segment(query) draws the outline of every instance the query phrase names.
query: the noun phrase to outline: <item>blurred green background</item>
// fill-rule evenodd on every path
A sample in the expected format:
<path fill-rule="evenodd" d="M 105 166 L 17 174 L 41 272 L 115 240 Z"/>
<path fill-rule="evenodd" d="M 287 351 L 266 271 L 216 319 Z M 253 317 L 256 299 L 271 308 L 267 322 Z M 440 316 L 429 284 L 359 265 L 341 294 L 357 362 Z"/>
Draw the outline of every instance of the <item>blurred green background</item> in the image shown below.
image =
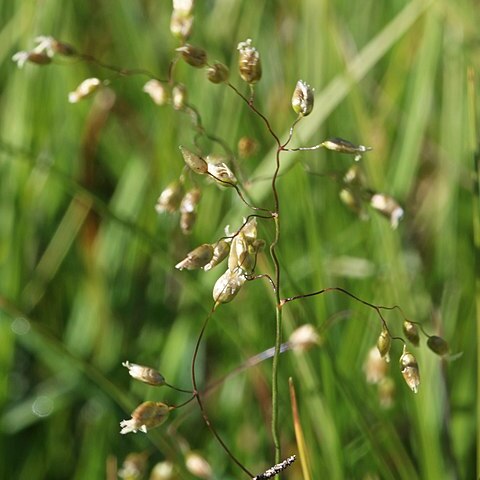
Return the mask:
<path fill-rule="evenodd" d="M 434 1 L 221 0 L 197 2 L 191 43 L 206 47 L 209 57 L 231 66 L 231 82 L 247 93 L 236 72 L 237 43 L 251 37 L 262 56 L 264 76 L 256 88 L 256 104 L 284 139 L 295 116 L 289 105 L 294 86 L 300 77 L 316 89 L 315 111 L 300 123 L 291 145 L 312 145 L 334 135 L 375 148 L 360 161 L 372 189 L 393 195 L 405 209 L 405 217 L 396 231 L 374 212 L 363 222 L 340 202 L 338 181 L 352 163 L 352 158 L 324 151 L 282 155 L 285 173 L 279 180 L 282 233 L 278 252 L 283 271 L 283 297 L 331 286 L 343 287 L 367 301 L 385 305 L 400 304 L 408 317 L 448 340 L 453 353 L 464 352 L 454 361 L 437 357 L 424 346 L 414 350 L 421 369 L 421 391 L 415 396 L 403 382 L 397 363 L 401 347 L 394 343 L 390 376 L 394 380 L 393 406 L 382 409 L 376 387 L 366 383 L 362 365 L 381 328 L 374 312 L 336 292 L 291 304 L 284 309 L 285 339 L 298 325 L 330 322 L 322 346 L 301 355 L 282 354 L 279 379 L 282 442 L 285 456 L 297 452 L 287 381 L 291 375 L 295 384 L 312 479 L 470 479 L 478 477 L 476 466 L 477 345 L 475 272 L 473 167 L 475 102 L 468 89 L 468 67 L 473 74 L 480 65 L 478 5 L 467 1 Z M 193 146 L 194 134 L 190 117 L 167 106 L 158 108 L 142 90 L 145 76 L 121 77 L 90 64 L 62 58 L 47 67 L 28 64 L 20 71 L 10 59 L 14 52 L 31 48 L 36 35 L 52 35 L 112 65 L 147 68 L 164 79 L 177 42 L 169 32 L 171 2 L 150 0 L 70 1 L 1 0 L 0 13 L 0 477 L 7 479 L 111 479 L 129 452 L 148 453 L 146 479 L 154 463 L 167 459 L 175 464 L 180 478 L 196 478 L 184 469 L 184 449 L 197 450 L 210 462 L 215 480 L 239 478 L 244 474 L 228 459 L 205 426 L 197 407 L 173 413 L 171 421 L 149 434 L 119 435 L 119 422 L 145 398 L 180 404 L 186 395 L 134 383 L 120 363 L 126 360 L 158 367 L 170 383 L 189 388 L 192 351 L 203 320 L 212 304 L 211 289 L 224 266 L 207 273 L 174 270 L 174 265 L 194 246 L 219 239 L 227 223 L 237 229 L 248 211 L 233 192 L 201 181 L 203 196 L 193 234 L 185 238 L 178 228 L 178 215 L 158 215 L 153 208 L 160 192 L 181 174 L 183 163 L 177 145 Z M 241 137 L 248 136 L 259 142 L 255 156 L 241 161 L 250 194 L 257 205 L 272 207 L 269 177 L 274 170 L 273 142 L 263 124 L 228 87 L 208 83 L 203 72 L 179 63 L 175 76 L 187 86 L 190 102 L 198 108 L 206 131 L 223 139 L 233 151 Z M 267 282 L 249 282 L 233 302 L 218 309 L 209 326 L 197 366 L 202 385 L 225 374 L 274 343 L 274 301 Z M 240 460 L 257 473 L 273 464 L 270 424 L 270 360 L 226 381 L 204 402 L 215 425 Z M 85 77 L 109 78 L 112 95 L 101 95 L 72 106 L 66 97 Z M 385 315 L 392 330 L 400 334 L 402 318 L 395 311 Z M 260 255 L 257 272 L 272 272 L 268 254 Z M 272 241 L 271 224 L 259 224 L 259 237 Z M 283 477 L 302 479 L 299 461 Z M 222 153 L 216 145 L 201 139 L 204 152 Z"/>

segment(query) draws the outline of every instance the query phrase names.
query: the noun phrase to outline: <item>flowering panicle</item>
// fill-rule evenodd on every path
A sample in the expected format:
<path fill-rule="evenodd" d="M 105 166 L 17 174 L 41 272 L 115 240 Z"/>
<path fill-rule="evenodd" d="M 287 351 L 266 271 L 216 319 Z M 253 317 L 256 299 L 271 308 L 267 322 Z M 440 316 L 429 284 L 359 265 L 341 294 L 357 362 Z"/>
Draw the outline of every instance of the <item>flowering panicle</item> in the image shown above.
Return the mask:
<path fill-rule="evenodd" d="M 152 429 L 157 427 L 164 423 L 166 420 L 172 407 L 170 407 L 164 403 L 160 402 L 147 401 L 141 404 L 133 411 L 129 420 L 124 420 L 120 422 L 121 430 L 120 434 L 126 434 L 131 432 L 135 433 L 139 431 L 147 433 L 148 429 Z"/>
<path fill-rule="evenodd" d="M 262 70 L 260 55 L 256 48 L 252 44 L 252 39 L 248 39 L 245 41 L 239 43 L 237 48 L 239 52 L 239 70 L 241 78 L 246 82 L 251 85 L 261 80 Z"/>

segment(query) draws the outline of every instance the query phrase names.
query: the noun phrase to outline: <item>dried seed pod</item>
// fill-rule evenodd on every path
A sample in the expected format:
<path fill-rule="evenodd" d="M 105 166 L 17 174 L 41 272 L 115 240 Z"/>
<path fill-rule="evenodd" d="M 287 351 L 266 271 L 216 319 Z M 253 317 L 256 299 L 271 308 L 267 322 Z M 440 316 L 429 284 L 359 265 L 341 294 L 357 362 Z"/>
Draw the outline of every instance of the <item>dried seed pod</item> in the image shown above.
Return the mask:
<path fill-rule="evenodd" d="M 158 80 L 153 79 L 146 82 L 142 90 L 149 95 L 155 104 L 160 106 L 164 105 L 168 102 L 169 98 L 169 94 L 167 88 Z"/>
<path fill-rule="evenodd" d="M 184 191 L 183 186 L 180 181 L 174 181 L 169 184 L 161 193 L 159 197 L 155 206 L 155 210 L 159 213 L 167 212 L 172 213 L 176 212 L 180 205 L 183 195 Z"/>
<path fill-rule="evenodd" d="M 243 80 L 251 85 L 259 81 L 262 74 L 261 62 L 259 52 L 252 45 L 252 39 L 248 39 L 244 42 L 240 42 L 237 48 L 239 51 L 239 69 L 240 75 Z"/>
<path fill-rule="evenodd" d="M 384 194 L 373 194 L 370 200 L 370 205 L 376 210 L 383 215 L 390 219 L 390 223 L 393 229 L 397 228 L 400 221 L 404 214 L 403 210 L 398 203 L 394 198 Z"/>
<path fill-rule="evenodd" d="M 291 102 L 293 110 L 300 116 L 306 116 L 310 114 L 313 108 L 314 104 L 314 90 L 307 84 L 303 80 L 299 80 L 296 85 L 292 98 Z"/>
<path fill-rule="evenodd" d="M 384 328 L 383 328 L 381 333 L 378 338 L 377 343 L 377 347 L 380 354 L 382 358 L 384 358 L 386 362 L 390 362 L 389 354 L 391 343 L 391 337 L 388 331 Z"/>
<path fill-rule="evenodd" d="M 213 256 L 211 261 L 202 268 L 206 271 L 210 270 L 222 262 L 226 258 L 230 251 L 230 243 L 224 239 L 220 239 L 214 246 L 214 251 Z"/>
<path fill-rule="evenodd" d="M 292 332 L 289 338 L 288 343 L 291 349 L 296 353 L 302 353 L 312 348 L 321 344 L 321 339 L 316 330 L 314 326 L 310 324 L 304 324 L 296 329 Z"/>
<path fill-rule="evenodd" d="M 197 477 L 207 480 L 213 479 L 213 473 L 212 468 L 205 458 L 196 452 L 191 451 L 186 454 L 185 459 L 185 465 L 188 471 Z"/>
<path fill-rule="evenodd" d="M 130 376 L 131 376 L 135 379 L 143 382 L 153 386 L 161 386 L 165 384 L 165 378 L 156 370 L 152 368 L 145 366 L 132 363 L 126 361 L 121 364 L 125 367 L 128 368 Z"/>
<path fill-rule="evenodd" d="M 405 381 L 411 390 L 415 393 L 417 393 L 420 382 L 420 377 L 418 365 L 416 359 L 413 354 L 412 354 L 406 350 L 406 346 L 404 346 L 403 352 L 400 358 L 400 362 L 401 372 L 403 376 Z"/>
<path fill-rule="evenodd" d="M 99 88 L 102 82 L 97 78 L 88 78 L 81 83 L 76 89 L 76 90 L 69 93 L 68 97 L 69 103 L 76 103 L 85 98 L 89 96 Z"/>
<path fill-rule="evenodd" d="M 148 401 L 139 405 L 131 414 L 131 419 L 121 421 L 120 426 L 122 427 L 121 434 L 140 431 L 147 433 L 148 429 L 152 429 L 157 427 L 164 423 L 168 416 L 171 409 L 169 406 L 161 402 Z"/>
<path fill-rule="evenodd" d="M 179 147 L 185 162 L 190 168 L 192 170 L 196 173 L 201 174 L 205 174 L 209 170 L 209 166 L 205 160 L 182 146 Z"/>
<path fill-rule="evenodd" d="M 442 356 L 448 353 L 449 349 L 448 343 L 442 338 L 438 336 L 433 335 L 427 338 L 427 345 L 432 351 L 438 355 Z"/>
<path fill-rule="evenodd" d="M 185 269 L 190 270 L 198 269 L 203 267 L 210 262 L 213 256 L 213 246 L 209 244 L 202 244 L 187 254 L 186 258 L 177 264 L 176 263 L 175 268 L 181 270 Z"/>
<path fill-rule="evenodd" d="M 244 275 L 237 270 L 233 271 L 228 269 L 216 282 L 213 289 L 213 298 L 215 302 L 220 303 L 227 303 L 233 300 L 240 290 L 246 280 Z"/>
<path fill-rule="evenodd" d="M 176 49 L 176 51 L 180 52 L 182 57 L 185 62 L 192 66 L 196 68 L 201 68 L 205 66 L 207 62 L 207 53 L 203 48 L 195 46 L 188 44 L 186 44 Z"/>
<path fill-rule="evenodd" d="M 321 145 L 329 150 L 335 151 L 337 152 L 351 154 L 355 155 L 354 160 L 356 161 L 360 160 L 362 154 L 373 149 L 371 147 L 367 147 L 363 145 L 356 145 L 344 139 L 335 137 L 337 138 L 326 139 Z"/>
<path fill-rule="evenodd" d="M 186 107 L 187 99 L 187 91 L 184 85 L 179 83 L 175 85 L 172 89 L 172 105 L 175 110 L 181 110 Z"/>
<path fill-rule="evenodd" d="M 225 163 L 221 162 L 216 164 L 208 163 L 207 165 L 208 169 L 208 173 L 221 185 L 229 184 L 234 186 L 238 181 L 233 173 Z"/>
<path fill-rule="evenodd" d="M 217 84 L 228 81 L 229 75 L 229 71 L 228 67 L 221 63 L 217 62 L 207 68 L 207 78 L 211 83 Z"/>
<path fill-rule="evenodd" d="M 413 345 L 417 347 L 419 344 L 420 339 L 418 327 L 413 323 L 407 320 L 406 319 L 403 323 L 403 331 L 405 336 Z"/>

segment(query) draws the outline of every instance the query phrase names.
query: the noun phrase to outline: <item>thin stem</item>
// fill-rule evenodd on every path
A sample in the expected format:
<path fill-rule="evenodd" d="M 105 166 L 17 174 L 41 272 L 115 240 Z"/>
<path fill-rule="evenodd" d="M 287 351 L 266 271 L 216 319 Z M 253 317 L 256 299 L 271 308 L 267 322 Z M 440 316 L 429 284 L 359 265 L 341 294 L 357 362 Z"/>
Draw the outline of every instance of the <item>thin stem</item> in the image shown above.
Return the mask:
<path fill-rule="evenodd" d="M 303 294 L 285 298 L 281 300 L 281 306 L 289 302 L 303 298 L 307 298 L 319 295 L 333 291 L 337 291 L 345 294 L 349 296 L 359 302 L 375 310 L 382 322 L 384 328 L 390 333 L 388 326 L 382 314 L 381 313 L 381 309 L 386 309 L 391 310 L 397 307 L 396 306 L 392 307 L 378 306 L 362 299 L 353 294 L 346 290 L 340 287 L 329 287 L 321 290 L 306 294 Z M 399 340 L 404 340 L 400 338 L 390 335 L 392 339 Z"/>
<path fill-rule="evenodd" d="M 153 79 L 159 80 L 161 82 L 166 83 L 166 81 L 159 78 L 154 74 L 148 70 L 141 68 L 130 69 L 108 64 L 103 62 L 99 60 L 93 56 L 88 54 L 83 54 L 79 53 L 74 56 L 79 59 L 96 65 L 100 67 L 114 72 L 122 76 L 126 76 L 143 75 Z"/>
<path fill-rule="evenodd" d="M 266 116 L 261 113 L 253 104 L 250 99 L 243 95 L 234 85 L 229 82 L 227 85 L 240 97 L 241 97 L 251 110 L 261 118 L 265 124 L 270 134 L 272 135 L 276 142 L 278 147 L 281 148 L 281 143 L 279 138 L 272 128 L 269 121 Z"/>
<path fill-rule="evenodd" d="M 237 465 L 242 470 L 252 479 L 253 474 L 236 458 L 220 436 L 212 424 L 203 405 L 200 393 L 197 386 L 195 367 L 201 341 L 206 330 L 209 320 L 215 311 L 216 303 L 205 320 L 196 343 L 192 360 L 191 369 L 191 374 L 194 396 L 200 409 L 203 418 L 205 423 L 211 432 L 228 455 Z"/>
<path fill-rule="evenodd" d="M 174 390 L 179 392 L 184 393 L 192 394 L 193 392 L 194 391 L 182 389 L 170 384 L 165 382 L 164 385 Z"/>

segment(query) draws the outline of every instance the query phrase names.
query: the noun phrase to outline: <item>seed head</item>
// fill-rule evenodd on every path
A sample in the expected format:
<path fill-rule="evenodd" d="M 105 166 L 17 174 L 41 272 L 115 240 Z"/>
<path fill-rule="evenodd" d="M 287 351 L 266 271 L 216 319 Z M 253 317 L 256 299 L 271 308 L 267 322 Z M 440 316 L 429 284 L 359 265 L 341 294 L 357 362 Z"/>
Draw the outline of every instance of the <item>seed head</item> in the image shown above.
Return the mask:
<path fill-rule="evenodd" d="M 148 401 L 139 405 L 131 414 L 131 419 L 120 422 L 122 429 L 120 433 L 123 434 L 140 431 L 147 433 L 148 429 L 152 429 L 157 427 L 164 423 L 167 418 L 170 411 L 171 407 L 161 402 Z"/>
<path fill-rule="evenodd" d="M 207 460 L 199 454 L 191 451 L 186 454 L 185 459 L 185 465 L 188 471 L 197 477 L 207 480 L 213 479 L 213 472 L 211 467 Z"/>
<path fill-rule="evenodd" d="M 203 267 L 210 262 L 213 256 L 213 246 L 209 244 L 202 244 L 187 254 L 186 258 L 177 264 L 174 268 L 181 270 L 185 269 L 190 270 L 198 269 Z"/>
<path fill-rule="evenodd" d="M 156 370 L 152 368 L 145 366 L 131 363 L 128 361 L 126 361 L 121 364 L 125 367 L 128 368 L 130 376 L 131 376 L 135 379 L 143 382 L 153 386 L 161 386 L 165 384 L 165 380 L 163 376 Z"/>
<path fill-rule="evenodd" d="M 383 327 L 382 331 L 379 336 L 377 342 L 377 347 L 380 354 L 382 358 L 384 358 L 386 362 L 390 362 L 389 354 L 391 343 L 391 338 L 389 332 L 384 328 Z"/>
<path fill-rule="evenodd" d="M 238 181 L 233 173 L 225 163 L 222 162 L 218 163 L 208 163 L 208 171 L 211 176 L 216 180 L 219 185 L 223 185 L 225 186 L 229 184 L 234 186 Z"/>
<path fill-rule="evenodd" d="M 370 204 L 373 208 L 386 217 L 390 219 L 390 223 L 393 229 L 397 228 L 400 221 L 404 214 L 403 210 L 398 203 L 394 198 L 384 194 L 377 193 L 373 195 L 370 200 Z"/>
<path fill-rule="evenodd" d="M 101 81 L 97 78 L 88 78 L 81 83 L 76 89 L 76 90 L 69 93 L 68 97 L 69 103 L 76 103 L 94 93 L 101 85 Z"/>
<path fill-rule="evenodd" d="M 314 326 L 310 324 L 304 324 L 293 331 L 290 336 L 288 342 L 292 350 L 296 353 L 302 353 L 312 348 L 321 344 L 321 339 L 316 330 Z"/>
<path fill-rule="evenodd" d="M 147 465 L 147 459 L 148 455 L 145 453 L 129 453 L 125 459 L 121 468 L 118 472 L 118 476 L 123 479 L 130 480 L 140 480 L 144 475 Z"/>
<path fill-rule="evenodd" d="M 165 105 L 169 99 L 168 89 L 159 81 L 154 79 L 152 79 L 144 84 L 143 91 L 150 96 L 154 103 L 160 106 Z"/>
<path fill-rule="evenodd" d="M 243 80 L 251 85 L 259 81 L 262 74 L 262 70 L 259 52 L 252 45 L 252 39 L 248 39 L 245 41 L 239 43 L 237 48 L 239 51 L 239 69 L 240 75 Z"/>
<path fill-rule="evenodd" d="M 161 193 L 158 199 L 156 204 L 155 209 L 158 213 L 168 212 L 173 213 L 177 211 L 180 205 L 183 195 L 184 190 L 182 184 L 178 181 L 174 181 L 167 186 Z"/>
<path fill-rule="evenodd" d="M 181 110 L 186 107 L 187 99 L 187 91 L 184 85 L 179 83 L 175 85 L 172 89 L 172 105 L 175 110 Z"/>
<path fill-rule="evenodd" d="M 248 158 L 255 154 L 258 149 L 258 144 L 256 140 L 250 137 L 244 136 L 239 139 L 237 148 L 239 156 L 242 158 Z"/>
<path fill-rule="evenodd" d="M 218 303 L 227 303 L 233 300 L 240 290 L 246 280 L 245 276 L 238 270 L 232 271 L 228 269 L 216 282 L 213 289 L 213 299 Z"/>
<path fill-rule="evenodd" d="M 179 147 L 185 162 L 195 173 L 201 174 L 205 174 L 209 170 L 209 166 L 205 160 L 182 146 Z"/>
<path fill-rule="evenodd" d="M 388 365 L 382 357 L 377 347 L 372 347 L 369 351 L 363 365 L 363 369 L 365 374 L 367 383 L 374 384 L 378 384 L 386 375 L 388 371 Z"/>
<path fill-rule="evenodd" d="M 184 41 L 188 39 L 192 31 L 194 18 L 192 14 L 188 11 L 183 10 L 179 9 L 173 9 L 170 24 L 170 30 L 173 36 L 174 36 L 182 41 Z"/>
<path fill-rule="evenodd" d="M 411 390 L 415 393 L 417 393 L 420 382 L 420 377 L 418 365 L 416 359 L 413 354 L 412 354 L 406 350 L 406 346 L 404 346 L 403 354 L 400 358 L 400 364 L 401 372 L 403 376 L 405 381 Z"/>
<path fill-rule="evenodd" d="M 229 253 L 230 249 L 230 243 L 224 239 L 220 239 L 214 246 L 214 251 L 213 256 L 211 261 L 202 268 L 206 271 L 210 270 L 222 262 L 226 258 Z"/>
<path fill-rule="evenodd" d="M 228 67 L 221 63 L 215 63 L 207 68 L 207 79 L 214 84 L 218 84 L 223 82 L 227 82 L 229 77 L 229 71 Z"/>
<path fill-rule="evenodd" d="M 296 85 L 291 101 L 293 110 L 300 116 L 306 116 L 310 114 L 313 108 L 314 104 L 314 90 L 307 84 L 303 80 L 299 80 Z"/>
<path fill-rule="evenodd" d="M 194 212 L 198 205 L 201 198 L 201 190 L 195 187 L 191 189 L 186 193 L 181 202 L 180 207 L 180 212 Z"/>
<path fill-rule="evenodd" d="M 325 140 L 321 145 L 329 150 L 344 153 L 355 155 L 354 160 L 356 161 L 360 160 L 362 154 L 368 151 L 372 150 L 372 148 L 361 145 L 356 145 L 344 139 L 338 137 Z"/>
<path fill-rule="evenodd" d="M 52 59 L 46 52 L 37 52 L 33 51 L 29 52 L 21 51 L 16 53 L 12 56 L 12 60 L 17 63 L 18 68 L 22 68 L 26 62 L 32 63 L 38 65 L 45 65 L 51 63 Z"/>
<path fill-rule="evenodd" d="M 427 338 L 427 345 L 432 351 L 438 355 L 442 356 L 448 353 L 449 349 L 449 346 L 447 342 L 442 338 L 434 335 Z"/>
<path fill-rule="evenodd" d="M 185 62 L 192 66 L 196 68 L 201 68 L 205 66 L 207 62 L 207 55 L 206 51 L 202 48 L 194 46 L 189 44 L 186 44 L 181 47 L 177 48 L 176 51 L 180 52 L 182 57 Z"/>
<path fill-rule="evenodd" d="M 405 336 L 413 345 L 417 347 L 419 344 L 420 339 L 418 327 L 413 323 L 407 320 L 406 319 L 403 323 L 403 331 Z"/>

